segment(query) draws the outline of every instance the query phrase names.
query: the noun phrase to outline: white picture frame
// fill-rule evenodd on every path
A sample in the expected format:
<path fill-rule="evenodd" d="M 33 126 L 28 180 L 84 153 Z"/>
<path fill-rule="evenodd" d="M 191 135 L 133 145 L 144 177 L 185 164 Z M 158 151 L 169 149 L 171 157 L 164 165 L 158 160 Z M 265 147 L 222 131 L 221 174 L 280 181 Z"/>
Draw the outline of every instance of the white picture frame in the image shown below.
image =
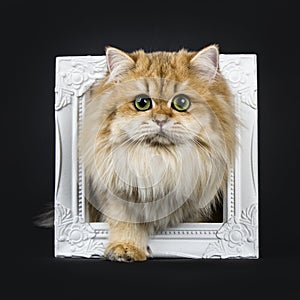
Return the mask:
<path fill-rule="evenodd" d="M 224 201 L 225 223 L 184 223 L 174 228 L 170 228 L 152 236 L 149 243 L 153 257 L 216 258 L 258 258 L 258 202 L 257 115 L 257 73 L 256 54 L 220 54 L 220 70 L 227 80 L 234 95 L 237 116 L 241 121 L 243 125 L 239 127 L 237 133 L 240 144 L 237 153 L 234 167 L 231 171 L 228 181 L 228 191 Z M 55 115 L 56 135 L 55 200 L 55 257 L 103 257 L 105 246 L 108 241 L 108 226 L 104 223 L 88 223 L 86 216 L 86 208 L 84 196 L 84 170 L 78 152 L 78 135 L 81 129 L 84 113 L 84 102 L 90 87 L 103 77 L 107 69 L 105 56 L 73 56 L 73 57 L 56 57 Z"/>

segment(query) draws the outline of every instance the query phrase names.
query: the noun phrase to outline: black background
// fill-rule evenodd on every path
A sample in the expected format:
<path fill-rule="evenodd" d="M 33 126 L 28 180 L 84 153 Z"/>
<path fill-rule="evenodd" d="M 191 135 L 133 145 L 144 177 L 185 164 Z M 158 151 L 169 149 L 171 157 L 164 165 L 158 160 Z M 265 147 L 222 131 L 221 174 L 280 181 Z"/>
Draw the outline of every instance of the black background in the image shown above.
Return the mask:
<path fill-rule="evenodd" d="M 192 1 L 156 1 L 152 0 L 135 2 L 99 0 L 98 2 L 12 1 L 8 4 L 2 4 L 2 15 L 8 19 L 1 24 L 7 42 L 1 47 L 9 52 L 2 56 L 3 63 L 10 63 L 7 84 L 3 89 L 9 94 L 2 99 L 3 140 L 2 145 L 5 179 L 2 189 L 2 201 L 3 231 L 2 258 L 5 275 L 6 299 L 18 295 L 18 299 L 28 296 L 39 299 L 55 299 L 64 296 L 68 299 L 78 298 L 95 299 L 119 295 L 125 298 L 129 297 L 164 296 L 171 300 L 175 295 L 190 299 L 192 291 L 197 293 L 192 297 L 217 299 L 221 297 L 235 299 L 267 298 L 292 299 L 299 294 L 299 203 L 299 102 L 298 87 L 300 82 L 298 45 L 299 41 L 298 25 L 298 11 L 292 1 Z M 184 47 L 193 51 L 212 43 L 220 44 L 221 53 L 257 53 L 258 59 L 260 221 L 260 260 L 150 260 L 145 263 L 121 264 L 98 260 L 53 259 L 53 231 L 34 228 L 32 218 L 43 210 L 46 204 L 53 202 L 54 178 L 54 101 L 55 57 L 63 55 L 102 55 L 106 45 L 119 47 L 127 51 L 143 48 L 148 51 L 161 50 L 177 50 Z"/>

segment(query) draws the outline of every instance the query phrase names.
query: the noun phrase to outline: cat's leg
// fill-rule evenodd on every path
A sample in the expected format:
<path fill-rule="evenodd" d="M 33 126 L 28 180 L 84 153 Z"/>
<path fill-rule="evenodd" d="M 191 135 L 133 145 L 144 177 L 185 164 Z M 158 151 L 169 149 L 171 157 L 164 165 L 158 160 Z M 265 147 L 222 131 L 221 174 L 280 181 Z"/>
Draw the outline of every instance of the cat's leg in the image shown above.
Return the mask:
<path fill-rule="evenodd" d="M 126 262 L 137 261 L 143 261 L 147 259 L 148 254 L 147 248 L 148 240 L 149 236 L 146 224 L 134 223 L 129 223 L 117 221 L 111 219 L 107 220 L 109 226 L 109 242 L 106 248 L 105 253 L 106 258 L 113 261 L 122 261 Z"/>

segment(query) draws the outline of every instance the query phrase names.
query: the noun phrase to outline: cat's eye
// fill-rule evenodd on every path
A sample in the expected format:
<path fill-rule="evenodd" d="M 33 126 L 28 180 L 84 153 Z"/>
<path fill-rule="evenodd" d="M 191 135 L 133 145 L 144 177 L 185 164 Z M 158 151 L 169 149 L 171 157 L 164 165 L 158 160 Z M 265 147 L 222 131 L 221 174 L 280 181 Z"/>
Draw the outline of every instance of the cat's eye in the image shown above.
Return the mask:
<path fill-rule="evenodd" d="M 150 97 L 146 95 L 139 95 L 135 97 L 134 104 L 135 108 L 140 111 L 144 111 L 148 110 L 152 108 L 152 101 Z"/>
<path fill-rule="evenodd" d="M 185 95 L 181 94 L 174 96 L 172 103 L 172 108 L 180 112 L 184 112 L 190 107 L 191 103 L 189 97 Z"/>

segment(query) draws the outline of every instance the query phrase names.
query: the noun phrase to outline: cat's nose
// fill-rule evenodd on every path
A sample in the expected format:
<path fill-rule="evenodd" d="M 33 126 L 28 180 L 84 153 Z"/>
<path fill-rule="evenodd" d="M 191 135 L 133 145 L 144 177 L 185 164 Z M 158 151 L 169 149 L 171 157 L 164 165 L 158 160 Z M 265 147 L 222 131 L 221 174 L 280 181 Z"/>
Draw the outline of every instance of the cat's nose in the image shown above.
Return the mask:
<path fill-rule="evenodd" d="M 155 117 L 154 119 L 153 117 L 153 122 L 155 122 L 158 126 L 162 128 L 165 123 L 167 123 L 168 119 L 169 118 L 163 117 L 165 118 L 161 118 Z"/>

